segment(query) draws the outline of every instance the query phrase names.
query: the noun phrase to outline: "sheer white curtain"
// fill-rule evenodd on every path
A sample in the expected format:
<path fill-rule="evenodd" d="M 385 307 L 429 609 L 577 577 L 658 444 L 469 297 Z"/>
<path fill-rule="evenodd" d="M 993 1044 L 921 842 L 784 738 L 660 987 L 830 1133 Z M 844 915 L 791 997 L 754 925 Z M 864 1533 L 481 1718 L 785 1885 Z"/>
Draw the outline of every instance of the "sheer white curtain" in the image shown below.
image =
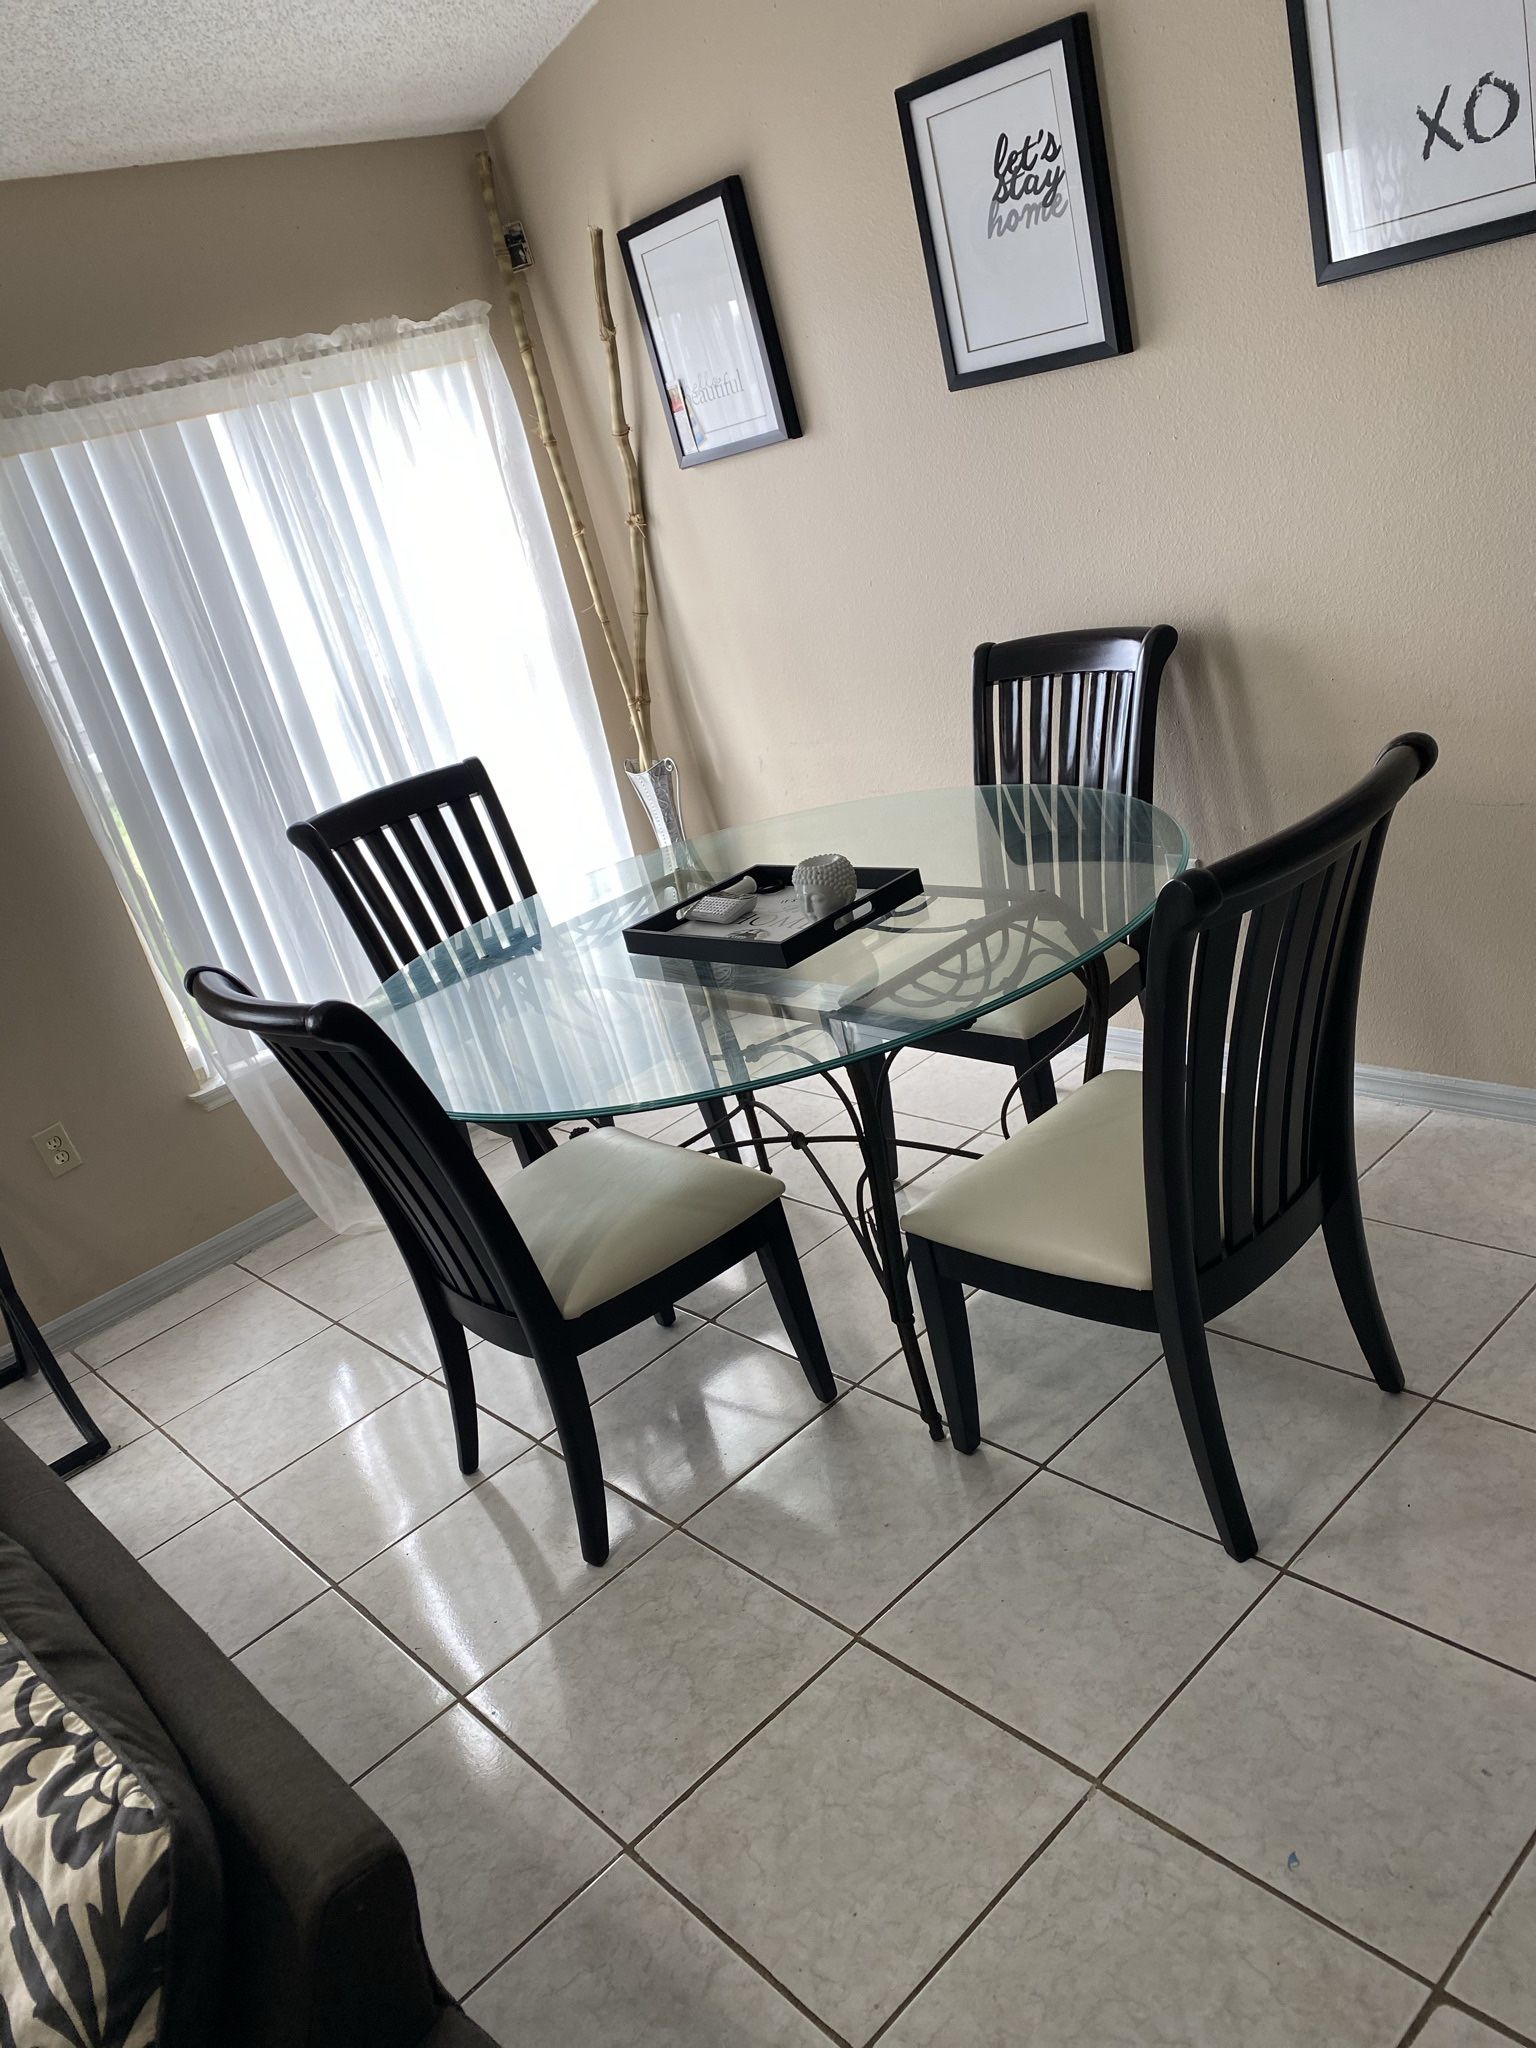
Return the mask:
<path fill-rule="evenodd" d="M 360 1187 L 281 1070 L 210 1026 L 180 991 L 187 966 L 215 961 L 267 996 L 363 995 L 374 980 L 353 937 L 284 834 L 290 821 L 402 776 L 478 753 L 497 782 L 542 893 L 555 904 L 585 900 L 577 878 L 630 852 L 591 683 L 521 424 L 480 303 L 420 324 L 396 319 L 101 379 L 0 394 L 0 614 L 81 804 L 157 969 L 210 1071 L 224 1078 L 298 1190 L 337 1228 L 371 1221 Z"/>

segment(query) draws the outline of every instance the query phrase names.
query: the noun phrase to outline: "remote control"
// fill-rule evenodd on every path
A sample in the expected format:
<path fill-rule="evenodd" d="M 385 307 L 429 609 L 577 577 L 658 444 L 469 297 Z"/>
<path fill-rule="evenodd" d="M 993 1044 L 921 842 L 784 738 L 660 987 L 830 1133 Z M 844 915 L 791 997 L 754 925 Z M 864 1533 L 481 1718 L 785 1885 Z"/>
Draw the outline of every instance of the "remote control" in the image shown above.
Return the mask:
<path fill-rule="evenodd" d="M 753 912 L 755 905 L 755 895 L 735 895 L 722 893 L 705 896 L 686 906 L 679 913 L 679 918 L 723 925 L 736 923 Z"/>

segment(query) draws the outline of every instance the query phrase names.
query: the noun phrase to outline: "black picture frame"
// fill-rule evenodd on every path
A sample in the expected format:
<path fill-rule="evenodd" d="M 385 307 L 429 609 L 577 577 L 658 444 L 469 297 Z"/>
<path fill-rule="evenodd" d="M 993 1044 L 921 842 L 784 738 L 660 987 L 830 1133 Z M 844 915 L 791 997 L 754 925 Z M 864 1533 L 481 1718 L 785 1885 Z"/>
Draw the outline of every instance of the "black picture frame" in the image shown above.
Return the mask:
<path fill-rule="evenodd" d="M 1126 354 L 1134 348 L 1089 19 L 1085 13 L 1077 13 L 913 81 L 895 94 L 929 286 L 948 388 L 955 391 Z M 982 75 L 1056 43 L 1061 47 L 1075 137 L 1082 200 L 1092 256 L 1102 340 L 971 368 L 962 367 L 956 350 L 917 133 L 915 107 L 932 93 Z"/>
<path fill-rule="evenodd" d="M 733 174 L 654 212 L 620 231 L 617 238 L 678 464 L 685 469 L 801 437 L 802 427 L 741 177 Z M 773 411 L 770 425 L 763 431 L 714 448 L 686 447 L 675 416 L 667 363 L 655 333 L 637 263 L 637 247 L 661 229 L 685 221 L 690 214 L 702 215 L 717 202 L 722 210 L 731 251 L 749 299 Z"/>
<path fill-rule="evenodd" d="M 1335 256 L 1324 168 L 1315 72 L 1305 0 L 1286 0 L 1289 32 L 1316 283 L 1320 286 L 1491 244 L 1536 232 L 1536 208 L 1350 256 Z M 1536 26 L 1531 20 L 1532 0 L 1524 0 L 1530 37 Z M 1468 76 L 1475 80 L 1481 75 L 1474 69 Z"/>

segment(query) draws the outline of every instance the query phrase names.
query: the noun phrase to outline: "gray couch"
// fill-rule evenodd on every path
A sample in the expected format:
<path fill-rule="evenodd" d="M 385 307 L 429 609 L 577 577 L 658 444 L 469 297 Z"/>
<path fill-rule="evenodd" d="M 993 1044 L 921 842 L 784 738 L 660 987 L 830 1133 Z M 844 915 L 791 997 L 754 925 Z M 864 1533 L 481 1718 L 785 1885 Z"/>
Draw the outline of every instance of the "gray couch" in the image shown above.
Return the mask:
<path fill-rule="evenodd" d="M 493 2048 L 490 2039 L 451 2002 L 434 1976 L 423 1943 L 413 1876 L 401 1847 L 381 1821 L 39 1459 L 0 1423 L 0 1530 L 30 1552 L 133 1681 L 179 1751 L 212 1819 L 225 1879 L 220 2048 Z"/>

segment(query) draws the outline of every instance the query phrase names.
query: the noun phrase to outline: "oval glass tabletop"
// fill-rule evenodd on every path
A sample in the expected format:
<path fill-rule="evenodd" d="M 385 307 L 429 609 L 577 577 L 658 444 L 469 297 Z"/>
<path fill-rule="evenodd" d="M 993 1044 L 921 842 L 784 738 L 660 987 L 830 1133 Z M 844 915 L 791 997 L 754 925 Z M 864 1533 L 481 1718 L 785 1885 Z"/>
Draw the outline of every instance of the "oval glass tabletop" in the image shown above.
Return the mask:
<path fill-rule="evenodd" d="M 555 922 L 537 896 L 459 933 L 383 984 L 366 1006 L 456 1118 L 486 1122 L 557 1121 L 710 1099 L 815 1074 L 962 1024 L 1084 966 L 1143 922 L 1162 886 L 1188 866 L 1189 842 L 1175 820 L 1140 800 L 1061 786 L 1013 786 L 943 790 L 863 799 L 732 828 L 601 870 L 582 883 L 589 903 Z M 788 968 L 728 965 L 631 953 L 625 927 L 755 862 L 788 863 L 828 851 L 846 854 L 857 865 L 917 868 L 923 890 L 890 912 Z"/>

